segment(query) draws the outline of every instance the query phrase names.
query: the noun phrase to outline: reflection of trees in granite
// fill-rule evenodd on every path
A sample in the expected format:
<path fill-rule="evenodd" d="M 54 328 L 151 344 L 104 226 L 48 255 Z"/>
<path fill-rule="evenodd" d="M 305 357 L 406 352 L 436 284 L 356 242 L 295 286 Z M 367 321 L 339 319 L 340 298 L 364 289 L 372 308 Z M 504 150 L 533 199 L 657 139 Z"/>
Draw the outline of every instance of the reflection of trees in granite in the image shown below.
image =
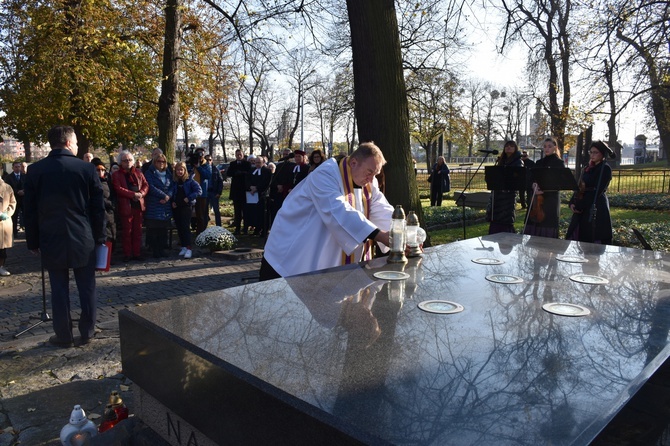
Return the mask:
<path fill-rule="evenodd" d="M 602 358 L 606 358 L 617 333 L 616 323 L 606 327 L 613 331 L 607 334 L 589 318 L 564 318 L 542 311 L 541 304 L 555 300 L 581 303 L 598 311 L 613 304 L 607 300 L 612 291 L 604 287 L 585 286 L 568 280 L 569 275 L 579 272 L 580 264 L 557 264 L 553 254 L 534 248 L 536 252 L 527 257 L 538 262 L 532 266 L 533 279 L 521 287 L 487 283 L 492 298 L 501 304 L 490 310 L 490 333 L 462 337 L 457 316 L 438 316 L 419 313 L 429 330 L 416 330 L 416 321 L 405 326 L 400 318 L 396 339 L 402 339 L 396 351 L 403 357 L 394 357 L 391 369 L 396 371 L 386 380 L 382 407 L 375 410 L 388 418 L 379 429 L 380 433 L 392 419 L 397 437 L 392 440 L 400 444 L 439 444 L 453 438 L 464 444 L 494 442 L 498 444 L 545 444 L 558 438 L 568 438 L 587 427 L 576 422 L 576 412 L 592 411 L 593 397 L 616 399 L 622 386 L 613 388 L 612 381 L 624 384 L 640 372 L 639 368 L 614 367 L 606 365 L 612 373 L 598 376 L 600 365 L 582 361 L 587 357 L 595 362 L 594 347 L 602 348 Z M 619 359 L 641 353 L 648 337 L 646 329 L 637 329 L 636 351 L 620 351 Z M 622 301 L 644 313 L 645 306 L 631 305 L 630 300 L 648 296 L 654 291 L 647 288 L 633 295 L 620 289 Z M 604 263 L 616 277 L 621 272 L 609 263 L 616 263 L 621 270 L 630 267 L 617 258 Z M 397 370 L 409 369 L 409 364 L 428 368 L 400 374 L 414 378 L 404 381 Z M 617 312 L 631 313 L 627 308 L 616 307 L 608 317 L 618 322 Z M 547 264 L 536 261 L 541 256 Z M 649 328 L 648 320 L 641 324 Z M 588 304 L 597 300 L 598 305 Z"/>
<path fill-rule="evenodd" d="M 592 245 L 563 241 L 523 243 L 528 237 L 517 236 L 509 249 L 486 238 L 449 245 L 429 251 L 417 267 L 415 277 L 405 283 L 405 303 L 389 300 L 390 281 L 375 294 L 365 270 L 357 269 L 254 284 L 191 300 L 198 308 L 186 308 L 172 301 L 160 317 L 164 324 L 179 326 L 180 335 L 193 344 L 275 386 L 381 438 L 397 444 L 556 444 L 572 442 L 587 426 L 612 408 L 644 366 L 666 345 L 670 318 L 669 279 L 662 263 L 637 252 L 618 251 L 610 246 L 602 256 Z M 543 311 L 541 305 L 550 301 L 571 302 L 589 307 L 593 315 L 581 318 L 560 317 Z M 463 313 L 440 315 L 426 313 L 415 307 L 418 301 L 442 298 L 456 301 L 466 306 Z M 609 285 L 586 285 L 570 281 L 570 275 L 585 272 L 609 278 Z M 526 282 L 517 285 L 495 284 L 485 280 L 486 274 L 503 273 L 521 276 Z M 507 262 L 499 267 L 473 264 L 471 258 L 490 256 L 476 247 L 494 247 L 493 255 Z M 560 252 L 588 257 L 589 265 L 556 261 L 555 254 Z M 206 365 L 197 365 L 188 370 L 194 377 L 207 373 Z M 404 270 L 413 276 L 409 263 Z"/>

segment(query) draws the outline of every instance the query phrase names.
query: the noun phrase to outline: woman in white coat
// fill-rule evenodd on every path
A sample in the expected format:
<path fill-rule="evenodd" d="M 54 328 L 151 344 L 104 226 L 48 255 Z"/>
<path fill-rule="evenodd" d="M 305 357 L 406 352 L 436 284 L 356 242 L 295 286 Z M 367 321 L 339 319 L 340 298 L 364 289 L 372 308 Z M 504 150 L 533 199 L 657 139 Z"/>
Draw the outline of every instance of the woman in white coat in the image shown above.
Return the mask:
<path fill-rule="evenodd" d="M 11 186 L 0 179 L 0 276 L 7 276 L 11 273 L 4 268 L 7 255 L 6 250 L 13 246 L 13 226 L 11 218 L 15 211 L 16 205 L 16 200 Z"/>

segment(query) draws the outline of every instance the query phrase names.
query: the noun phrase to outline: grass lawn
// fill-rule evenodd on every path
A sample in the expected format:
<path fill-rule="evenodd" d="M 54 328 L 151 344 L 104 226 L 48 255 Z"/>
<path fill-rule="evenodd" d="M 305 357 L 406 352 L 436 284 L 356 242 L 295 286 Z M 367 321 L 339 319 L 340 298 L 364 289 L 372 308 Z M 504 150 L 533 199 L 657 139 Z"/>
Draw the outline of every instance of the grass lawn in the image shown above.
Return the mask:
<path fill-rule="evenodd" d="M 614 244 L 641 248 L 630 229 L 631 226 L 638 227 L 655 250 L 670 250 L 670 210 L 633 209 L 626 207 L 611 207 L 611 213 L 615 234 Z M 464 239 L 462 220 L 458 220 L 428 231 L 431 245 L 436 245 L 448 243 Z M 485 215 L 484 210 L 477 210 L 474 216 L 466 221 L 465 234 L 467 239 L 488 234 L 489 223 L 483 220 Z M 237 247 L 246 247 L 263 248 L 266 239 L 258 237 L 241 235 Z M 572 214 L 565 201 L 561 205 L 561 224 L 559 232 L 563 238 Z M 525 211 L 517 204 L 517 221 L 514 226 L 518 233 L 522 233 L 524 224 Z M 443 200 L 442 207 L 446 209 L 452 209 L 460 216 L 461 208 L 456 206 L 451 194 Z M 232 203 L 224 198 L 221 203 L 222 217 L 232 217 Z M 421 191 L 421 202 L 424 209 L 428 208 L 430 203 L 425 191 Z M 620 236 L 623 232 L 631 233 L 624 237 Z M 657 226 L 667 224 L 667 229 Z"/>

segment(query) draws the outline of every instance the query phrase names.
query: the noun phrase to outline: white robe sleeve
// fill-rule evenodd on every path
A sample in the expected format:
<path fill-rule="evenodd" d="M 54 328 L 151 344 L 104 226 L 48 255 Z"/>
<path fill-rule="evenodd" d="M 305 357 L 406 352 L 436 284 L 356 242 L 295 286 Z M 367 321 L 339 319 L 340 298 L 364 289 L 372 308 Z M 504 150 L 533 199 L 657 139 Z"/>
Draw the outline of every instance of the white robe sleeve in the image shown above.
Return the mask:
<path fill-rule="evenodd" d="M 285 277 L 340 265 L 342 252 L 350 254 L 361 247 L 367 236 L 377 229 L 388 230 L 393 209 L 375 186 L 372 187 L 371 218 L 367 219 L 364 214 L 347 203 L 344 196 L 342 181 L 337 163 L 331 159 L 324 163 L 316 170 L 311 173 L 288 195 L 274 221 L 265 248 L 264 258 L 281 276 Z"/>

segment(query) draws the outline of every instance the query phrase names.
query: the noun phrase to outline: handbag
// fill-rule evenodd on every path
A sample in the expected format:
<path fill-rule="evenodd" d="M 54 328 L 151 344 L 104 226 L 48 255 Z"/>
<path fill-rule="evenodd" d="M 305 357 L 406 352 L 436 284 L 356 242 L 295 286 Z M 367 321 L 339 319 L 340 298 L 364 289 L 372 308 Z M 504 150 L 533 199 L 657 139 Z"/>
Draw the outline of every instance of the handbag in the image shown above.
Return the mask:
<path fill-rule="evenodd" d="M 427 180 L 430 184 L 432 182 L 433 178 L 433 173 L 431 173 L 428 178 Z"/>

